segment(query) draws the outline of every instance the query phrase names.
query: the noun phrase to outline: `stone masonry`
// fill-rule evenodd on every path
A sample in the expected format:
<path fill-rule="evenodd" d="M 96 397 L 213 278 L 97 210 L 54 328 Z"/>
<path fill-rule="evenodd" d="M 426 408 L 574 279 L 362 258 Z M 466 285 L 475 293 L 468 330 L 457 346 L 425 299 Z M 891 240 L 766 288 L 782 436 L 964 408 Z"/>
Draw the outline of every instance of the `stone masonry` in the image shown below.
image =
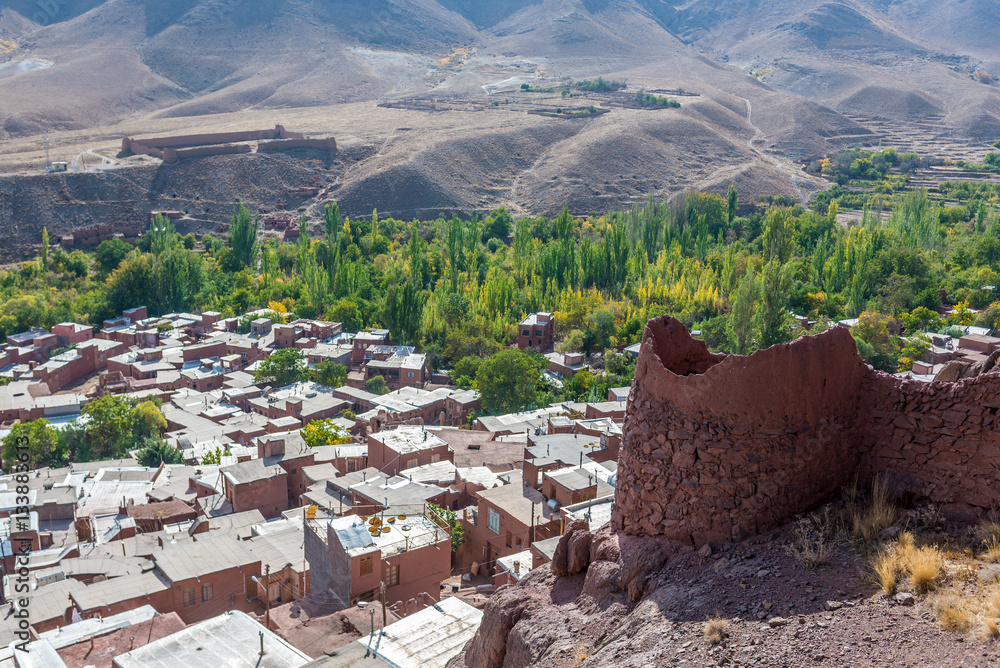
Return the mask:
<path fill-rule="evenodd" d="M 778 526 L 828 500 L 857 474 L 861 480 L 885 475 L 899 494 L 985 508 L 1000 506 L 1000 435 L 995 426 L 1000 400 L 1000 374 L 991 373 L 953 383 L 904 380 L 869 368 L 860 358 L 848 329 L 840 327 L 747 356 L 713 355 L 674 318 L 651 319 L 646 326 L 623 430 L 613 527 L 632 535 L 662 536 L 697 546 L 736 539 Z"/>

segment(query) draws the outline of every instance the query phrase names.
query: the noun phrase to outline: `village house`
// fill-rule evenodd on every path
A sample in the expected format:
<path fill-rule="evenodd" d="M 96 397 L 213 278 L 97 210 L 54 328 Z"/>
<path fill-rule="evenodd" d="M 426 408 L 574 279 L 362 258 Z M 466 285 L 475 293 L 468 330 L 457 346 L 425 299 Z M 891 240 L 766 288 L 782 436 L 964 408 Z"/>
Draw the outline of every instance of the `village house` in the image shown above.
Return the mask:
<path fill-rule="evenodd" d="M 445 460 L 454 462 L 454 454 L 447 443 L 430 431 L 420 426 L 404 425 L 392 430 L 368 435 L 368 465 L 387 475 L 394 475 L 406 469 Z"/>
<path fill-rule="evenodd" d="M 518 332 L 518 347 L 522 350 L 530 348 L 540 353 L 546 353 L 552 350 L 554 334 L 554 319 L 552 313 L 538 312 L 527 316 L 520 322 Z"/>
<path fill-rule="evenodd" d="M 440 583 L 451 573 L 451 537 L 443 520 L 434 521 L 427 515 L 406 515 L 380 521 L 374 517 L 368 521 L 356 515 L 307 522 L 305 548 L 314 592 L 330 588 L 346 603 L 353 605 L 360 601 L 372 601 L 380 598 L 383 583 L 385 588 L 384 599 L 398 614 L 405 615 L 416 611 L 421 602 L 432 604 L 440 599 Z"/>

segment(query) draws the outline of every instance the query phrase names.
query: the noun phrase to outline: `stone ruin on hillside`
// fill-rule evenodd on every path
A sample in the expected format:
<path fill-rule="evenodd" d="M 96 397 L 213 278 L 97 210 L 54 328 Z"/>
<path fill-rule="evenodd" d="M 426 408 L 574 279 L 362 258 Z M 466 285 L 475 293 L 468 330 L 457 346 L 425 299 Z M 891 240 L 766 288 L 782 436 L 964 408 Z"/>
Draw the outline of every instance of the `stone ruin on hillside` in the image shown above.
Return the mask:
<path fill-rule="evenodd" d="M 646 325 L 623 430 L 613 527 L 629 534 L 664 537 L 695 545 L 732 540 L 771 529 L 828 500 L 857 475 L 863 481 L 883 474 L 895 493 L 945 504 L 964 504 L 986 509 L 1000 506 L 1000 422 L 1000 373 L 991 373 L 955 382 L 918 382 L 875 371 L 862 362 L 849 331 L 842 326 L 747 356 L 714 355 L 677 320 L 663 316 Z"/>

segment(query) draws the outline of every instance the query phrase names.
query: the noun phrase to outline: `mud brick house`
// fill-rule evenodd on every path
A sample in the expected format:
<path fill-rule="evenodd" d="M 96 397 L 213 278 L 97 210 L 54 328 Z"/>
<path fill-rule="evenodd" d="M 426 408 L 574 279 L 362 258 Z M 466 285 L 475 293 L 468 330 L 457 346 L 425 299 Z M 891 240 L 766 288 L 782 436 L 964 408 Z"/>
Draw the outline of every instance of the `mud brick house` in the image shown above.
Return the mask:
<path fill-rule="evenodd" d="M 523 486 L 521 479 L 513 471 L 508 484 L 476 492 L 477 507 L 465 509 L 463 520 L 467 542 L 460 549 L 456 557 L 461 559 L 463 567 L 469 567 L 475 561 L 491 569 L 498 558 L 515 554 L 527 549 L 533 542 L 560 535 L 560 522 L 554 519 L 550 510 L 542 501 L 541 495 L 531 488 Z"/>
<path fill-rule="evenodd" d="M 92 327 L 76 323 L 68 322 L 58 324 L 52 327 L 52 334 L 56 336 L 58 346 L 75 345 L 94 338 L 94 332 Z"/>
<path fill-rule="evenodd" d="M 567 379 L 571 378 L 578 372 L 586 368 L 584 361 L 584 355 L 581 353 L 565 353 L 551 352 L 544 355 L 549 362 L 548 371 L 562 378 Z"/>
<path fill-rule="evenodd" d="M 204 620 L 233 609 L 254 610 L 259 606 L 247 599 L 257 599 L 256 582 L 261 576 L 261 560 L 234 537 L 221 533 L 215 534 L 209 533 L 195 541 L 179 541 L 175 544 L 165 543 L 162 550 L 153 555 L 156 568 L 170 585 L 167 608 L 159 612 L 175 612 L 188 624 Z"/>
<path fill-rule="evenodd" d="M 107 367 L 110 359 L 124 350 L 125 345 L 118 342 L 99 339 L 92 339 L 79 343 L 76 348 L 56 356 L 37 367 L 32 374 L 36 380 L 46 383 L 51 392 L 71 384 Z"/>
<path fill-rule="evenodd" d="M 539 489 L 543 472 L 568 467 L 581 466 L 588 461 L 596 461 L 606 450 L 601 437 L 578 433 L 560 434 L 538 435 L 529 434 L 527 446 L 524 451 L 523 478 L 529 486 Z"/>
<path fill-rule="evenodd" d="M 445 441 L 421 426 L 404 425 L 392 430 L 368 435 L 368 465 L 387 475 L 394 475 L 403 470 L 444 460 L 454 462 L 454 454 Z"/>
<path fill-rule="evenodd" d="M 386 385 L 390 390 L 398 390 L 405 387 L 416 388 L 423 388 L 432 373 L 427 362 L 426 355 L 412 352 L 409 347 L 400 347 L 384 360 L 376 359 L 367 362 L 365 369 L 365 378 L 366 382 L 376 376 L 381 376 L 385 379 Z"/>
<path fill-rule="evenodd" d="M 256 459 L 221 468 L 226 498 L 231 504 L 234 512 L 243 512 L 255 509 L 260 511 L 265 517 L 275 517 L 288 508 L 288 473 L 278 464 L 266 465 L 262 460 Z"/>
<path fill-rule="evenodd" d="M 353 348 L 351 356 L 352 365 L 359 365 L 367 359 L 373 359 L 369 350 L 374 346 L 382 346 L 388 344 L 389 331 L 385 329 L 370 329 L 370 330 L 357 333 L 353 339 Z"/>
<path fill-rule="evenodd" d="M 344 601 L 352 605 L 360 601 L 371 601 L 378 597 L 382 584 L 386 587 L 385 598 L 400 615 L 413 608 L 409 601 L 428 600 L 432 602 L 440 600 L 440 583 L 451 574 L 451 538 L 444 520 L 435 521 L 429 516 L 416 514 L 395 517 L 393 522 L 386 521 L 376 528 L 359 516 L 354 515 L 338 518 L 311 521 L 307 520 L 305 550 L 314 592 L 330 589 Z"/>
<path fill-rule="evenodd" d="M 541 312 L 527 315 L 519 324 L 518 341 L 518 347 L 523 350 L 530 348 L 542 353 L 547 353 L 553 349 L 554 327 L 554 319 L 552 313 Z"/>

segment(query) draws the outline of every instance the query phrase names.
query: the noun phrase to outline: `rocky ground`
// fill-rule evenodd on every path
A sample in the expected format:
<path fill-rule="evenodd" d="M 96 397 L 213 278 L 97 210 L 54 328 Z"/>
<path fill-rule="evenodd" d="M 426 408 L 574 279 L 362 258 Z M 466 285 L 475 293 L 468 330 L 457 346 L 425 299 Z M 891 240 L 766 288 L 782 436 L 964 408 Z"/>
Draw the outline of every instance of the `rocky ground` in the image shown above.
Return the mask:
<path fill-rule="evenodd" d="M 818 664 L 842 666 L 1000 666 L 1000 642 L 988 639 L 987 621 L 1000 615 L 983 603 L 987 596 L 1000 594 L 996 567 L 981 563 L 959 545 L 971 534 L 961 527 L 935 533 L 934 526 L 917 536 L 920 542 L 936 539 L 950 547 L 935 590 L 923 595 L 910 593 L 904 581 L 895 596 L 883 596 L 869 566 L 868 547 L 848 540 L 830 546 L 825 564 L 810 570 L 787 547 L 803 544 L 796 524 L 742 542 L 699 551 L 659 539 L 639 539 L 615 534 L 605 527 L 592 536 L 584 531 L 573 532 L 554 562 L 555 570 L 575 573 L 557 577 L 547 565 L 533 572 L 517 586 L 501 589 L 489 604 L 480 633 L 452 668 L 535 666 L 798 666 Z M 945 630 L 939 620 L 941 605 L 946 598 L 966 613 L 968 628 L 962 632 Z M 722 636 L 709 640 L 704 634 L 711 619 Z M 891 542 L 899 529 L 893 526 L 883 538 Z M 912 526 L 912 513 L 899 522 Z"/>

